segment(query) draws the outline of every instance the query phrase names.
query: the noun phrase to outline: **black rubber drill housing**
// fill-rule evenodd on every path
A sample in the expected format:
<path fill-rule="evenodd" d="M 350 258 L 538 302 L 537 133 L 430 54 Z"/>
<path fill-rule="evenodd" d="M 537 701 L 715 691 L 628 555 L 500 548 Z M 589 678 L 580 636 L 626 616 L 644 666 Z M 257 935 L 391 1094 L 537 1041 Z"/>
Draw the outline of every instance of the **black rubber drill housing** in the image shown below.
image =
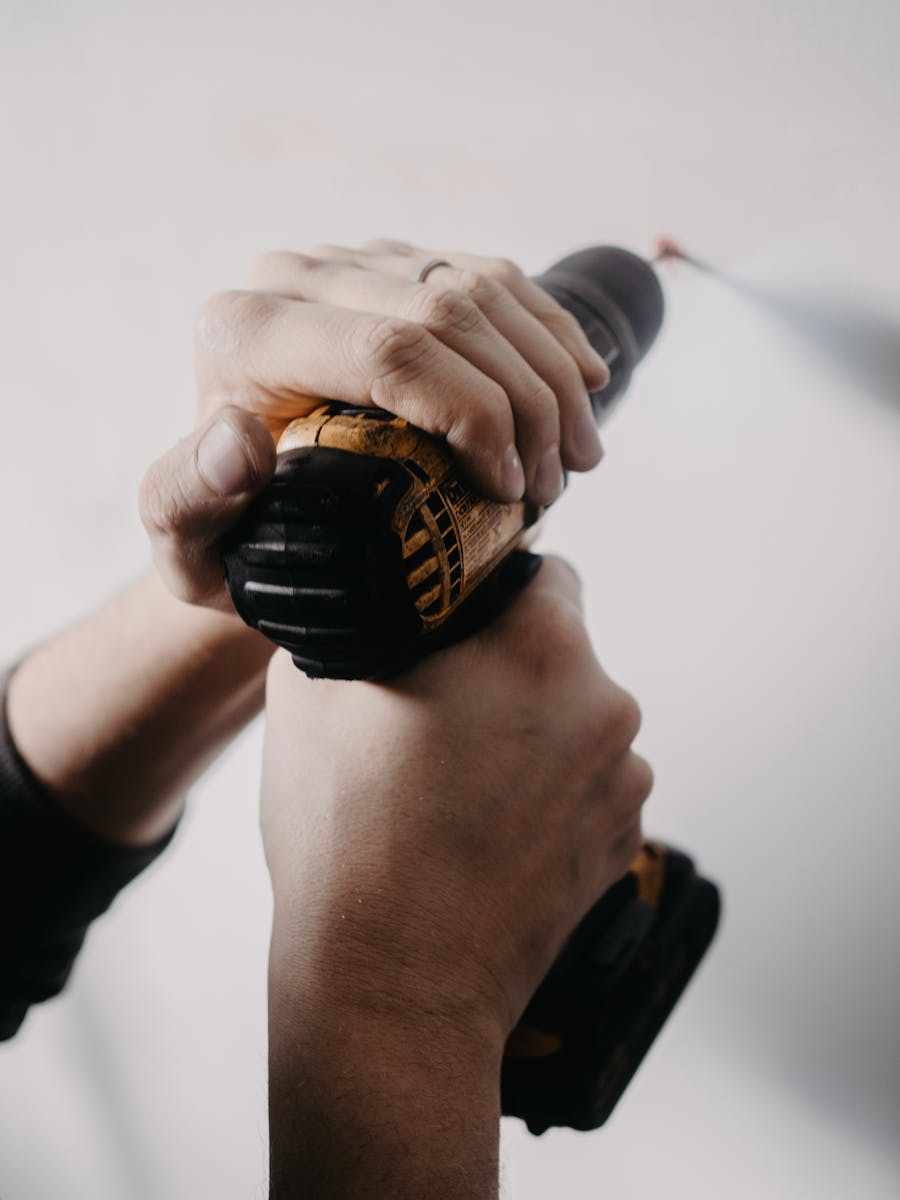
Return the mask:
<path fill-rule="evenodd" d="M 274 479 L 247 514 L 225 551 L 226 577 L 231 597 L 244 620 L 291 653 L 297 666 L 313 676 L 347 679 L 374 677 L 405 658 L 419 628 L 418 616 L 405 582 L 400 543 L 389 527 L 389 515 L 409 480 L 399 464 L 317 446 L 280 455 Z M 390 487 L 376 496 L 375 484 L 388 475 Z"/>

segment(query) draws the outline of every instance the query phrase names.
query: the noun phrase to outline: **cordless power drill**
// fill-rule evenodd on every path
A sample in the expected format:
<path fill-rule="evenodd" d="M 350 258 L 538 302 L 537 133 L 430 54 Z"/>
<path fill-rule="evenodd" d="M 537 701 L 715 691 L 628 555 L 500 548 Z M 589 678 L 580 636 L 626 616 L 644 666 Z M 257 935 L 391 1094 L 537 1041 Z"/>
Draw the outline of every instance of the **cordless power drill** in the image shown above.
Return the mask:
<path fill-rule="evenodd" d="M 526 502 L 504 504 L 487 500 L 471 490 L 443 443 L 382 410 L 327 403 L 289 424 L 279 440 L 276 476 L 247 512 L 225 549 L 225 575 L 235 608 L 245 621 L 291 653 L 295 664 L 313 678 L 370 679 L 389 675 L 484 625 L 535 572 L 540 560 L 519 550 L 524 534 L 542 512 Z M 574 932 L 507 1043 L 501 1078 L 502 1112 L 523 1118 L 534 1134 L 556 1125 L 589 1130 L 605 1122 L 712 940 L 720 912 L 717 887 L 698 876 L 689 857 L 662 844 L 646 842 L 626 876 L 604 894 Z M 608 387 L 590 396 L 595 415 L 601 421 L 627 388 L 634 368 L 652 345 L 663 319 L 663 296 L 654 270 L 646 261 L 620 248 L 595 247 L 564 258 L 536 281 L 577 319 L 611 371 Z"/>

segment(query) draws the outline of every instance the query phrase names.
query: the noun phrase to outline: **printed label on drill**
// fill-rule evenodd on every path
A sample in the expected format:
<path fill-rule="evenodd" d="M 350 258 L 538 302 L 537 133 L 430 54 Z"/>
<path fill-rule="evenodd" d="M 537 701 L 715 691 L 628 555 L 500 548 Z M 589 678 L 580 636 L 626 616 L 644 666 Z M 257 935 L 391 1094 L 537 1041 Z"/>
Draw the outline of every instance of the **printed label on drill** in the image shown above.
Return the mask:
<path fill-rule="evenodd" d="M 486 500 L 480 497 L 456 479 L 450 481 L 441 489 L 444 500 L 453 517 L 457 529 L 461 551 L 464 586 L 470 585 L 487 569 L 494 565 L 504 549 L 518 537 L 525 525 L 525 507 L 523 503 L 503 504 Z"/>

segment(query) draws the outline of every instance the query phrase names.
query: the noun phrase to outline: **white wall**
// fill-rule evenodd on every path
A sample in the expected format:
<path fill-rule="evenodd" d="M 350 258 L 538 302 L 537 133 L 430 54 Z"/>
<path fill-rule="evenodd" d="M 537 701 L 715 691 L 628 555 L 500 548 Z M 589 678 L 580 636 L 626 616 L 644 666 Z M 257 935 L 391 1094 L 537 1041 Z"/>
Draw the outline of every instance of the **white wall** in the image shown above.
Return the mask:
<path fill-rule="evenodd" d="M 132 498 L 143 467 L 192 420 L 191 315 L 205 292 L 235 284 L 257 250 L 379 235 L 509 254 L 534 270 L 576 245 L 615 240 L 643 251 L 664 230 L 758 289 L 829 288 L 900 323 L 896 244 L 899 8 L 881 3 L 663 3 L 339 4 L 5 3 L 0 11 L 0 263 L 0 393 L 2 400 L 0 656 L 9 658 L 137 572 L 146 557 Z M 658 771 L 646 826 L 693 851 L 726 890 L 725 922 L 714 952 L 604 1132 L 531 1139 L 515 1124 L 505 1131 L 506 1190 L 515 1200 L 606 1195 L 887 1200 L 900 1192 L 900 954 L 896 940 L 900 681 L 900 472 L 900 378 L 836 359 L 836 339 L 811 340 L 739 290 L 681 267 L 667 274 L 671 318 L 657 350 L 607 434 L 602 470 L 575 484 L 548 524 L 544 546 L 568 552 L 585 577 L 598 653 L 645 707 L 642 747 Z M 170 1200 L 262 1196 L 265 1135 L 263 993 L 269 895 L 254 828 L 258 730 L 251 732 L 201 786 L 176 846 L 94 932 L 67 997 L 32 1015 L 21 1037 L 0 1052 L 0 1194 L 20 1200 Z"/>

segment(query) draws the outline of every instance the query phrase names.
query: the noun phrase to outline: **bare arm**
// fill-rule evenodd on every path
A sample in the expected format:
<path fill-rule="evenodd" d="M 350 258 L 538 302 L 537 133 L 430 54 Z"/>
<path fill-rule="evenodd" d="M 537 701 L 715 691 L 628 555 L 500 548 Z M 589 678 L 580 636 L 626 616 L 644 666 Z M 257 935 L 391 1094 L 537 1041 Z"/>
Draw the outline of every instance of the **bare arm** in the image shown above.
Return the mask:
<path fill-rule="evenodd" d="M 406 1013 L 380 1013 L 363 991 L 356 1002 L 341 999 L 344 992 L 324 968 L 312 974 L 298 962 L 294 947 L 295 925 L 290 916 L 277 910 L 271 950 L 269 984 L 269 1056 L 270 1200 L 287 1200 L 306 1195 L 328 1200 L 348 1197 L 409 1200 L 496 1200 L 498 1178 L 500 1053 L 496 1032 L 477 1028 L 477 1020 L 462 1034 L 456 1025 L 417 1007 L 415 995 L 400 981 L 398 991 L 410 1008 Z"/>
<path fill-rule="evenodd" d="M 156 841 L 173 826 L 181 811 L 185 790 L 236 732 L 262 707 L 265 671 L 272 649 L 269 643 L 243 626 L 234 616 L 193 608 L 173 598 L 152 572 L 116 598 L 27 655 L 10 682 L 7 711 L 11 733 L 24 760 L 57 803 L 89 828 L 115 842 L 138 846 Z"/>
<path fill-rule="evenodd" d="M 300 1195 L 493 1200 L 497 1192 L 500 1061 L 505 1040 L 571 927 L 632 858 L 648 784 L 645 764 L 630 754 L 633 704 L 600 673 L 589 652 L 569 584 L 557 580 L 518 607 L 520 619 L 415 669 L 396 687 L 309 688 L 283 655 L 268 675 L 273 707 L 267 739 L 264 830 L 276 904 L 270 964 L 271 1196 L 283 1200 Z M 324 397 L 380 405 L 447 439 L 474 483 L 492 497 L 548 503 L 562 489 L 562 468 L 589 470 L 601 455 L 586 390 L 605 384 L 609 374 L 572 321 L 509 263 L 450 254 L 423 284 L 413 277 L 419 249 L 375 244 L 357 251 L 328 248 L 315 257 L 270 255 L 256 265 L 256 292 L 227 293 L 206 306 L 198 330 L 201 426 L 147 472 L 141 502 L 159 574 L 178 597 L 217 611 L 190 611 L 149 577 L 27 658 L 12 681 L 8 717 L 19 752 L 60 806 L 98 835 L 127 847 L 152 846 L 178 817 L 185 787 L 259 706 L 269 647 L 236 623 L 223 590 L 218 540 L 274 469 L 271 430 Z"/>
<path fill-rule="evenodd" d="M 607 883 L 627 866 L 637 833 L 646 769 L 627 756 L 631 734 L 618 723 L 605 740 L 594 723 L 557 739 L 566 716 L 549 682 L 571 690 L 600 724 L 623 696 L 589 665 L 585 676 L 570 655 L 559 672 L 553 619 L 536 660 L 519 676 L 525 622 L 498 647 L 487 637 L 475 650 L 459 648 L 415 673 L 413 690 L 306 683 L 282 654 L 271 668 L 263 824 L 276 901 L 270 964 L 270 1064 L 271 1196 L 280 1200 L 302 1195 L 490 1200 L 497 1195 L 499 1068 L 505 1038 L 569 929 Z M 609 374 L 571 318 L 509 263 L 446 253 L 425 284 L 414 279 L 416 261 L 437 254 L 408 246 L 374 243 L 355 251 L 329 246 L 305 255 L 268 254 L 254 266 L 251 291 L 221 294 L 205 305 L 198 327 L 198 377 L 206 394 L 254 413 L 274 430 L 321 398 L 381 406 L 447 439 L 473 483 L 491 497 L 548 502 L 562 488 L 562 466 L 582 471 L 596 464 L 601 452 L 586 392 L 606 383 Z M 218 565 L 209 554 L 187 555 L 157 514 L 171 514 L 171 488 L 154 483 L 152 472 L 143 507 L 159 570 L 176 593 L 197 603 L 225 604 Z M 570 886 L 568 852 L 550 862 L 539 850 L 568 848 L 585 821 L 568 822 L 582 798 L 601 816 L 585 845 L 597 852 L 577 889 Z M 590 769 L 576 777 L 550 828 L 535 821 L 582 745 Z M 184 454 L 177 449 L 153 470 L 181 478 Z M 197 507 L 191 485 L 175 489 L 188 526 Z M 559 885 L 559 903 L 532 906 L 547 886 Z M 471 836 L 481 803 L 488 814 L 483 837 Z M 558 717 L 542 738 L 544 701 Z M 572 630 L 579 655 L 587 648 L 577 618 Z M 598 763 L 596 746 L 605 746 L 611 763 Z M 607 784 L 614 803 L 596 806 Z M 460 819 L 428 828 L 441 813 Z M 509 776 L 489 772 L 502 759 Z M 508 809 L 511 796 L 526 826 Z"/>
<path fill-rule="evenodd" d="M 269 979 L 271 1200 L 299 1197 L 413 1200 L 495 1200 L 497 1193 L 500 1061 L 506 1040 L 572 928 L 597 899 L 627 868 L 640 842 L 640 808 L 650 788 L 650 769 L 630 748 L 639 721 L 635 702 L 603 674 L 593 655 L 578 609 L 578 587 L 570 571 L 549 559 L 530 586 L 489 630 L 430 659 L 386 685 L 308 681 L 280 651 L 269 666 L 262 804 L 263 833 L 275 900 Z"/>

